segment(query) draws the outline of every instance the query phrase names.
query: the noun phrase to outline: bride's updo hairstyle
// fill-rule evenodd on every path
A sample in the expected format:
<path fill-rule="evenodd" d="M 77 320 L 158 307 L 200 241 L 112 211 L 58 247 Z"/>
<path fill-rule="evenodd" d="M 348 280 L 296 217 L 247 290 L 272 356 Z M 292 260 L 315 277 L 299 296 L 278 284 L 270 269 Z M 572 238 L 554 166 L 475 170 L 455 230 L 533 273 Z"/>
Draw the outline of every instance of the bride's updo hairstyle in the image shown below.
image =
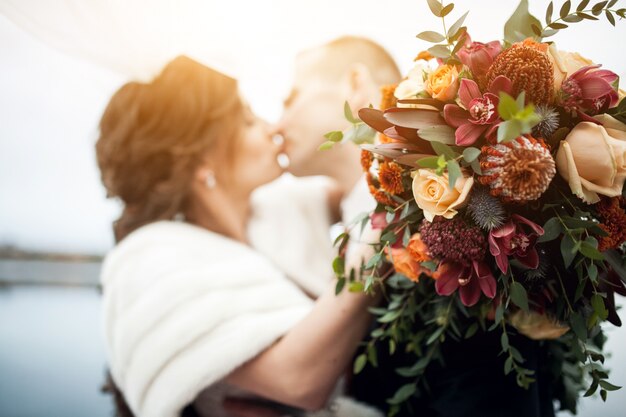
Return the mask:
<path fill-rule="evenodd" d="M 186 209 L 195 172 L 204 157 L 208 155 L 215 156 L 215 160 L 226 161 L 234 154 L 236 142 L 243 122 L 243 108 L 236 81 L 189 58 L 182 56 L 171 61 L 154 80 L 148 83 L 130 82 L 121 87 L 112 97 L 100 121 L 100 136 L 96 146 L 97 159 L 108 197 L 118 197 L 124 204 L 123 214 L 114 224 L 115 239 L 119 241 L 135 229 L 154 221 L 171 219 Z"/>

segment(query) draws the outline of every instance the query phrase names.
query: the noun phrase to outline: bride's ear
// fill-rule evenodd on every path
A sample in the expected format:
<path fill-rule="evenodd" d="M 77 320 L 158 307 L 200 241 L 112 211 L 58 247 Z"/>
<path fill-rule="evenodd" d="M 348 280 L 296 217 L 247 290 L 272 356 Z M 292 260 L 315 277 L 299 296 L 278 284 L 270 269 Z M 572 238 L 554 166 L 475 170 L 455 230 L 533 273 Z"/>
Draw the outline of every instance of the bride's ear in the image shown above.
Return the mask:
<path fill-rule="evenodd" d="M 371 72 L 368 67 L 360 63 L 355 63 L 351 65 L 347 71 L 345 80 L 346 80 L 348 94 L 347 98 L 353 110 L 369 106 L 371 104 L 377 104 L 375 103 L 370 103 L 371 98 L 375 95 L 376 91 L 372 91 L 376 88 Z"/>

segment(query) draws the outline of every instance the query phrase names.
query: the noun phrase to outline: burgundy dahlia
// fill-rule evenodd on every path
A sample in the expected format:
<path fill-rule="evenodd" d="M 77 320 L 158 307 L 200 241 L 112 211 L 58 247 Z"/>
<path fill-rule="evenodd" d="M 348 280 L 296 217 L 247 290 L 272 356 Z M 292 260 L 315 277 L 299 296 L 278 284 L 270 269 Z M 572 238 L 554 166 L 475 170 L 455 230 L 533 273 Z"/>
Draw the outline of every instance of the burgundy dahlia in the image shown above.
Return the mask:
<path fill-rule="evenodd" d="M 430 254 L 432 258 L 453 262 L 458 262 L 464 264 L 469 264 L 474 261 L 481 261 L 485 256 L 487 245 L 486 239 L 479 227 L 473 226 L 469 226 L 462 220 L 457 217 L 450 220 L 442 219 L 431 222 L 424 220 L 420 227 L 420 233 L 421 239 L 427 246 Z"/>

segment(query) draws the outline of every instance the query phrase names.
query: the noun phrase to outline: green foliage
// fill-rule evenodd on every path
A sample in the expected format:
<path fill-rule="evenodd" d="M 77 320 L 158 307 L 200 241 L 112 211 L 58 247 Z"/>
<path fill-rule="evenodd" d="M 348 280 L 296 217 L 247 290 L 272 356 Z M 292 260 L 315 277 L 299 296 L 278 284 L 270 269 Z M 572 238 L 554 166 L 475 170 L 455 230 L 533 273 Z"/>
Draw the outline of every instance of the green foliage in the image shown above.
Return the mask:
<path fill-rule="evenodd" d="M 599 16 L 604 15 L 608 22 L 615 27 L 616 23 L 616 17 L 624 18 L 626 14 L 626 9 L 622 8 L 618 9 L 613 9 L 618 0 L 602 1 L 595 3 L 592 7 L 588 7 L 591 0 L 583 0 L 574 8 L 571 0 L 567 0 L 561 6 L 556 16 L 554 14 L 555 10 L 554 1 L 550 2 L 546 10 L 545 17 L 545 26 L 541 27 L 540 23 L 534 23 L 532 26 L 533 33 L 538 40 L 556 35 L 560 30 L 568 28 L 571 24 L 580 22 L 586 20 L 599 20 Z"/>
<path fill-rule="evenodd" d="M 500 116 L 504 121 L 498 128 L 497 139 L 499 143 L 507 142 L 515 139 L 521 135 L 531 133 L 533 127 L 537 125 L 540 121 L 539 115 L 535 111 L 535 106 L 531 103 L 525 106 L 525 93 L 523 92 L 515 99 L 502 91 L 500 94 L 500 101 L 498 107 L 498 112 Z"/>
<path fill-rule="evenodd" d="M 376 136 L 376 131 L 363 122 L 357 117 L 354 116 L 349 104 L 346 100 L 344 103 L 344 118 L 353 125 L 345 131 L 332 131 L 325 134 L 324 136 L 327 140 L 320 145 L 318 149 L 320 151 L 332 149 L 335 144 L 350 141 L 358 145 L 365 144 L 373 144 Z"/>
<path fill-rule="evenodd" d="M 608 114 L 612 115 L 615 118 L 623 123 L 626 123 L 626 99 L 622 99 L 617 106 L 611 109 L 609 109 Z"/>
<path fill-rule="evenodd" d="M 532 37 L 534 35 L 533 26 L 540 26 L 540 21 L 529 13 L 528 6 L 528 0 L 521 0 L 517 8 L 504 26 L 504 41 L 511 44 L 516 42 L 521 41 L 528 37 Z"/>

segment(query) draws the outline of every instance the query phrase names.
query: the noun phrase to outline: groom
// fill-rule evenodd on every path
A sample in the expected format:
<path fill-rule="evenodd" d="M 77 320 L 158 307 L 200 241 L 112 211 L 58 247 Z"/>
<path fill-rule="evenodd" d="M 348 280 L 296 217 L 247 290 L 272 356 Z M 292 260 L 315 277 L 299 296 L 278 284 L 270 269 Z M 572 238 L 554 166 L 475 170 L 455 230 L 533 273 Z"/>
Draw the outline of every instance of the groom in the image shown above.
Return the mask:
<path fill-rule="evenodd" d="M 336 186 L 338 209 L 342 226 L 348 226 L 360 213 L 372 211 L 375 207 L 375 202 L 371 196 L 361 167 L 359 147 L 351 142 L 335 145 L 331 150 L 319 151 L 319 146 L 325 141 L 324 134 L 334 130 L 343 130 L 349 126 L 343 115 L 344 102 L 348 102 L 354 114 L 361 108 L 373 105 L 377 107 L 381 100 L 381 86 L 398 83 L 401 79 L 401 74 L 394 60 L 382 46 L 366 38 L 351 36 L 346 36 L 304 51 L 297 55 L 292 89 L 284 104 L 284 112 L 277 128 L 286 140 L 286 149 L 290 159 L 290 172 L 297 177 L 320 175 L 330 178 Z M 349 251 L 359 246 L 361 256 L 347 256 L 356 263 L 348 266 L 357 267 L 360 260 L 368 256 L 367 248 L 357 242 L 361 237 L 359 228 L 354 226 Z M 370 230 L 368 240 L 377 239 Z"/>
<path fill-rule="evenodd" d="M 381 99 L 380 86 L 399 83 L 401 76 L 395 62 L 381 46 L 366 39 L 355 37 L 344 37 L 318 47 L 304 51 L 298 55 L 292 91 L 285 101 L 284 114 L 278 126 L 287 143 L 287 151 L 291 160 L 290 172 L 297 176 L 323 175 L 332 178 L 337 185 L 340 197 L 341 221 L 346 226 L 359 213 L 372 210 L 376 205 L 370 195 L 360 167 L 360 149 L 352 143 L 341 144 L 328 151 L 318 151 L 319 145 L 325 141 L 324 134 L 330 131 L 346 129 L 349 125 L 343 118 L 343 103 L 347 100 L 354 114 L 358 109 L 371 105 L 378 106 Z M 503 373 L 503 359 L 499 354 L 499 336 L 493 332 L 479 335 L 461 343 L 447 342 L 445 348 L 446 366 L 435 365 L 429 371 L 428 379 L 432 384 L 428 397 L 416 399 L 411 403 L 414 415 L 438 417 L 474 416 L 487 417 L 554 417 L 549 381 L 540 375 L 537 382 L 527 391 L 517 387 L 512 375 L 505 377 Z M 351 394 L 357 399 L 374 405 L 384 411 L 389 407 L 385 400 L 392 396 L 397 388 L 407 382 L 394 373 L 395 367 L 411 365 L 415 360 L 414 356 L 403 357 L 400 352 L 390 356 L 381 345 L 379 349 L 379 368 L 368 367 L 352 380 Z M 539 369 L 545 353 L 537 342 L 521 337 L 517 342 L 528 361 L 527 367 Z M 358 232 L 352 236 L 351 241 L 358 239 Z"/>

